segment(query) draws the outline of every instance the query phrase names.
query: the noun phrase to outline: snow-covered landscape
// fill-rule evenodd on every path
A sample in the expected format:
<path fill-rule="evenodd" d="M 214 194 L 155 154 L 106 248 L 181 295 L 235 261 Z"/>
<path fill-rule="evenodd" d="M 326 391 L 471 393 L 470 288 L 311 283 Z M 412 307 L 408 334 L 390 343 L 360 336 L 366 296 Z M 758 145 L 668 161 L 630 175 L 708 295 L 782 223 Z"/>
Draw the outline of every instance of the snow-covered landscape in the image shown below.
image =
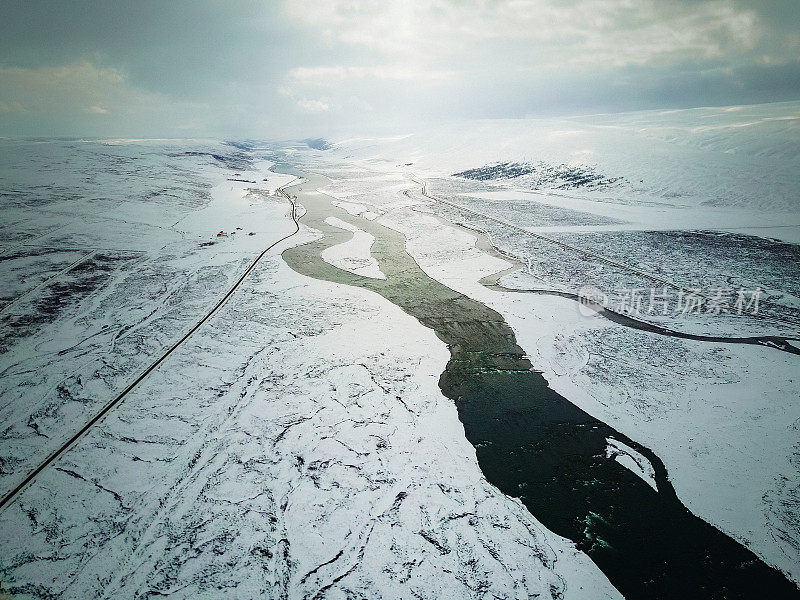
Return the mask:
<path fill-rule="evenodd" d="M 800 3 L 795 0 L 194 0 L 190 2 L 65 0 L 0 1 L 0 600 L 800 600 Z"/>
<path fill-rule="evenodd" d="M 611 432 L 594 461 L 657 502 L 673 487 L 677 502 L 752 559 L 750 579 L 773 597 L 797 597 L 800 578 L 800 410 L 798 406 L 800 346 L 800 203 L 800 103 L 641 113 L 592 118 L 485 121 L 390 138 L 328 140 L 323 150 L 300 142 L 102 139 L 0 140 L 2 201 L 0 394 L 3 426 L 0 448 L 0 590 L 14 598 L 356 598 L 619 598 L 635 588 L 604 562 L 605 542 L 589 522 L 578 540 L 547 528 L 549 510 L 537 515 L 529 489 L 509 494 L 493 468 L 470 408 L 448 396 L 459 351 L 449 340 L 447 303 L 466 314 L 486 309 L 509 325 L 526 364 L 561 398 Z M 697 289 L 698 310 L 648 310 L 651 288 L 675 302 L 678 294 Z M 757 309 L 734 310 L 737 290 L 761 290 Z M 641 289 L 639 311 L 618 309 L 613 294 Z M 604 307 L 580 302 L 584 285 L 606 293 Z M 727 290 L 727 306 L 708 299 L 719 288 Z M 451 334 L 480 346 L 474 332 Z M 429 316 L 434 295 L 445 312 Z"/>

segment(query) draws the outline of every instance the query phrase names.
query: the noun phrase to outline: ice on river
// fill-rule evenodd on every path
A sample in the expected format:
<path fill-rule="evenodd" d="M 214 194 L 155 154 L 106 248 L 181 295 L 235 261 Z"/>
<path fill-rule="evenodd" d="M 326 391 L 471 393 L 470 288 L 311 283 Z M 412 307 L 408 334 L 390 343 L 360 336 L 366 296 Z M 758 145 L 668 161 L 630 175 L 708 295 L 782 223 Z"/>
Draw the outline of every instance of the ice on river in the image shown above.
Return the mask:
<path fill-rule="evenodd" d="M 336 267 L 355 274 L 376 279 L 386 279 L 385 274 L 381 272 L 380 267 L 377 262 L 370 254 L 370 250 L 375 238 L 370 234 L 351 224 L 333 216 L 325 219 L 325 222 L 332 226 L 353 233 L 352 238 L 344 243 L 328 248 L 321 253 L 323 260 Z"/>

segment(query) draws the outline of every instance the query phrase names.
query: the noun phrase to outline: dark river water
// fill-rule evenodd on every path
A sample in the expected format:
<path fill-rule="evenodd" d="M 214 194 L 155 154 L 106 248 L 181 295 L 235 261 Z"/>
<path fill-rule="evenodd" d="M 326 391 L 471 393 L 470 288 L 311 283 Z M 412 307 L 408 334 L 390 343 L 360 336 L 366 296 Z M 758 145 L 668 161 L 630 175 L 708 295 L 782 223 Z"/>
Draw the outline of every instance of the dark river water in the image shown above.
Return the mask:
<path fill-rule="evenodd" d="M 479 465 L 487 480 L 507 495 L 518 498 L 546 528 L 571 540 L 593 560 L 626 599 L 699 599 L 748 598 L 755 599 L 800 598 L 798 587 L 743 546 L 688 511 L 677 497 L 661 460 L 648 449 L 573 405 L 570 401 L 553 391 L 540 373 L 535 372 L 502 315 L 428 277 L 405 250 L 405 236 L 374 222 L 356 217 L 330 204 L 330 198 L 314 191 L 328 180 L 318 175 L 304 174 L 308 182 L 289 188 L 306 211 L 300 221 L 324 234 L 321 239 L 283 251 L 283 257 L 294 270 L 310 277 L 365 288 L 378 293 L 433 330 L 450 350 L 450 359 L 439 383 L 442 393 L 455 402 L 466 436 L 476 449 Z M 372 234 L 376 238 L 371 251 L 387 280 L 362 277 L 333 267 L 319 258 L 324 249 L 349 240 L 353 234 L 324 223 L 328 216 L 335 216 Z M 609 439 L 625 444 L 648 459 L 654 469 L 657 491 L 606 453 Z"/>

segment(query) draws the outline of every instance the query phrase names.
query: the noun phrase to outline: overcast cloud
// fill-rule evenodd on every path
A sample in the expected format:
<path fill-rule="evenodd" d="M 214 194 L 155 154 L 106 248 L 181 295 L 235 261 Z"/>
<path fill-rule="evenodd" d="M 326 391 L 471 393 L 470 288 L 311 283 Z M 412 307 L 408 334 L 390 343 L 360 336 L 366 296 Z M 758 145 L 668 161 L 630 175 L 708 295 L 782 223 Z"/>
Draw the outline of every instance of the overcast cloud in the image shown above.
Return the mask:
<path fill-rule="evenodd" d="M 429 1 L 346 0 L 240 1 L 20 2 L 0 1 L 0 135 L 173 136 L 273 137 L 350 134 L 410 129 L 434 121 L 471 118 L 510 118 L 543 114 L 570 114 L 749 103 L 800 99 L 800 2 L 793 0 L 541 0 Z"/>

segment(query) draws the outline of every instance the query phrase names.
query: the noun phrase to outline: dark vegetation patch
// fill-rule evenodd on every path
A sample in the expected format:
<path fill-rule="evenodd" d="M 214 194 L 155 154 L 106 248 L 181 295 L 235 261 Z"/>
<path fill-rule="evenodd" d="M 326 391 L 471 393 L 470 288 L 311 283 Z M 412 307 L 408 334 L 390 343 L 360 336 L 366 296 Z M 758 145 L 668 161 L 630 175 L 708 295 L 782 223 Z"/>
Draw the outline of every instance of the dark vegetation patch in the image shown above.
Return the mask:
<path fill-rule="evenodd" d="M 592 167 L 584 166 L 552 165 L 542 162 L 536 164 L 530 163 L 503 162 L 471 169 L 454 174 L 452 176 L 481 181 L 525 178 L 525 184 L 534 189 L 543 187 L 559 189 L 574 189 L 578 188 L 601 189 L 623 181 L 622 177 L 609 178 L 599 173 Z"/>
<path fill-rule="evenodd" d="M 62 250 L 57 248 L 19 247 L 0 255 L 0 280 L 3 284 L 0 288 L 0 308 L 4 308 L 16 299 L 57 273 L 88 252 L 84 251 Z"/>
<path fill-rule="evenodd" d="M 244 152 L 234 152 L 226 155 L 211 152 L 195 151 L 186 151 L 181 153 L 175 153 L 168 155 L 172 157 L 188 156 L 199 157 L 208 157 L 222 164 L 229 169 L 241 171 L 251 169 L 253 158 Z"/>
<path fill-rule="evenodd" d="M 0 354 L 4 353 L 14 341 L 33 335 L 45 325 L 55 322 L 62 314 L 74 309 L 105 284 L 114 270 L 140 257 L 139 253 L 105 252 L 95 254 L 92 258 L 81 263 L 46 286 L 36 298 L 25 302 L 24 309 L 4 315 L 0 320 Z"/>
<path fill-rule="evenodd" d="M 258 147 L 259 144 L 255 142 L 247 140 L 243 141 L 233 141 L 229 140 L 224 142 L 224 144 L 233 148 L 247 152 L 251 152 L 254 148 Z"/>
<path fill-rule="evenodd" d="M 303 140 L 310 148 L 318 150 L 327 150 L 331 148 L 331 145 L 325 139 L 321 138 L 309 138 L 304 140 Z"/>

